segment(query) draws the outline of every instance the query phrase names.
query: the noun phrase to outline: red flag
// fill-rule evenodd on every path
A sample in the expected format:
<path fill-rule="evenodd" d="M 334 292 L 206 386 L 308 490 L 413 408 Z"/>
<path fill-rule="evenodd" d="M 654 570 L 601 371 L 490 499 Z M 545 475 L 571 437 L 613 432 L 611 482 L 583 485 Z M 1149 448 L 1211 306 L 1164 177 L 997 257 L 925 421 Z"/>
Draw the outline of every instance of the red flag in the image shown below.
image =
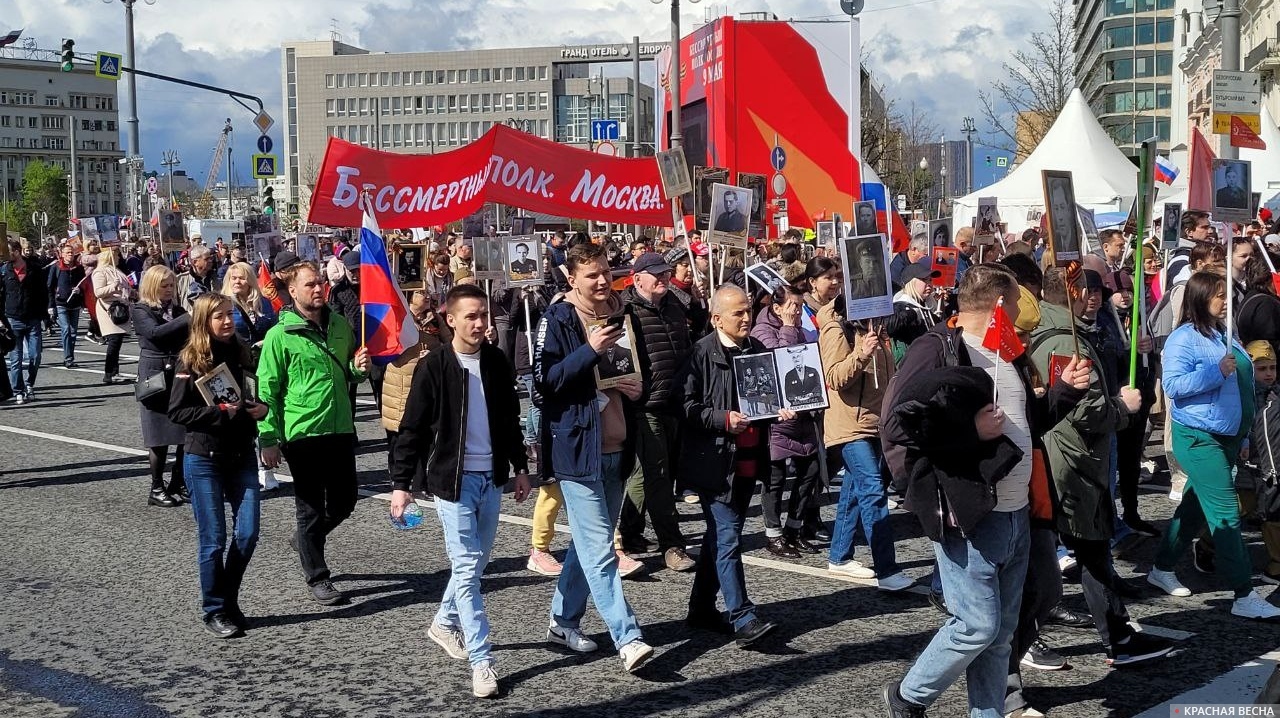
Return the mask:
<path fill-rule="evenodd" d="M 1264 140 L 1248 126 L 1240 116 L 1232 114 L 1230 128 L 1230 145 L 1233 147 L 1263 150 L 1267 148 Z"/>
<path fill-rule="evenodd" d="M 1016 332 L 1016 328 L 1003 308 L 1003 297 L 998 302 L 991 321 L 983 338 L 982 345 L 986 348 L 997 353 L 1000 359 L 1006 362 L 1012 362 L 1024 353 L 1025 349 Z"/>
<path fill-rule="evenodd" d="M 261 260 L 257 276 L 257 280 L 259 285 L 259 290 L 263 297 L 267 298 L 276 312 L 278 312 L 283 308 L 284 303 L 278 292 L 271 276 L 268 270 L 265 260 Z"/>
<path fill-rule="evenodd" d="M 1188 196 L 1185 208 L 1211 212 L 1215 204 L 1212 196 L 1213 160 L 1217 158 L 1198 128 L 1192 127 L 1190 157 L 1188 172 Z"/>

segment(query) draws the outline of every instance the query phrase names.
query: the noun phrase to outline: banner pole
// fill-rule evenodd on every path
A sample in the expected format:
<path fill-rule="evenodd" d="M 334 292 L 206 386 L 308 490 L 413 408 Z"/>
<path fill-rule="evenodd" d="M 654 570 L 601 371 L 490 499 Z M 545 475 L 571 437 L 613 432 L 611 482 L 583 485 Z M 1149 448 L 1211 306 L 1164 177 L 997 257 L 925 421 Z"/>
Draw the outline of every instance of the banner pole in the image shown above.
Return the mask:
<path fill-rule="evenodd" d="M 1143 264 L 1143 246 L 1152 203 L 1150 195 L 1153 187 L 1153 167 L 1155 147 L 1155 139 L 1150 139 L 1144 142 L 1140 153 L 1136 221 L 1134 241 L 1134 258 L 1135 276 L 1140 276 Z M 1145 281 L 1135 281 L 1133 305 L 1131 311 L 1129 374 L 1129 388 L 1137 388 L 1137 367 L 1142 316 L 1142 307 L 1145 301 L 1144 295 Z"/>
<path fill-rule="evenodd" d="M 531 312 L 529 302 L 529 292 L 527 287 L 524 291 L 523 304 L 526 326 L 526 340 L 531 363 L 534 353 L 534 348 L 532 336 L 533 334 L 533 328 L 531 325 Z"/>

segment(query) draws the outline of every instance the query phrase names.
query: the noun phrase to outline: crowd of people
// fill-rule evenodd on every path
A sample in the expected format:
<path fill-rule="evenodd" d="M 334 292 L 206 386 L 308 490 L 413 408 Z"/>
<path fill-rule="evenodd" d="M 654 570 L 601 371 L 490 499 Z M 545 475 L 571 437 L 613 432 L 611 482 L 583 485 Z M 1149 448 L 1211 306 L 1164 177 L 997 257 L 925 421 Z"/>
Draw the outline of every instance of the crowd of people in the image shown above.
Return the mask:
<path fill-rule="evenodd" d="M 781 619 L 750 600 L 742 560 L 745 517 L 759 493 L 768 552 L 781 561 L 826 553 L 827 572 L 896 593 L 915 585 L 897 564 L 891 508 L 901 501 L 932 543 L 935 559 L 928 600 L 949 617 L 907 672 L 883 688 L 886 710 L 894 717 L 918 716 L 964 673 L 973 716 L 1042 716 L 1022 695 L 1021 670 L 1066 667 L 1041 632 L 1049 624 L 1095 629 L 1110 666 L 1136 665 L 1169 654 L 1172 642 L 1132 628 L 1125 604 L 1142 594 L 1114 571 L 1113 550 L 1146 537 L 1160 541 L 1147 582 L 1172 597 L 1191 595 L 1174 572 L 1185 554 L 1234 593 L 1229 612 L 1244 619 L 1280 619 L 1280 609 L 1260 597 L 1242 532 L 1259 524 L 1269 557 L 1257 580 L 1280 585 L 1280 495 L 1273 452 L 1280 441 L 1280 390 L 1275 386 L 1280 307 L 1263 228 L 1248 226 L 1225 246 L 1205 212 L 1187 211 L 1173 252 L 1146 245 L 1137 263 L 1132 235 L 1107 229 L 1084 261 L 1060 267 L 1034 229 L 1010 244 L 978 246 L 969 227 L 950 238 L 959 253 L 954 283 L 943 284 L 922 233 L 886 267 L 896 290 L 892 317 L 849 319 L 841 261 L 797 232 L 753 247 L 751 257 L 716 258 L 697 233 L 661 243 L 640 239 L 620 251 L 599 238 L 558 233 L 545 240 L 543 285 L 494 288 L 475 279 L 469 241 L 452 235 L 433 238 L 423 284 L 409 295 L 419 340 L 399 356 L 372 359 L 361 340 L 360 251 L 339 244 L 323 266 L 282 249 L 267 268 L 244 263 L 232 247 L 207 248 L 195 237 L 179 273 L 144 249 L 60 247 L 56 257 L 38 257 L 16 241 L 0 273 L 8 370 L 0 394 L 22 404 L 34 400 L 44 330 L 57 331 L 65 364 L 73 368 L 80 307 L 90 309 L 90 333 L 109 347 L 103 383 L 118 382 L 120 344 L 132 332 L 141 349 L 135 391 L 152 474 L 148 502 L 163 508 L 190 502 L 196 518 L 203 621 L 222 639 L 246 630 L 237 595 L 258 538 L 260 495 L 276 487 L 274 470 L 288 462 L 298 515 L 291 537 L 311 598 L 325 606 L 344 603 L 325 558 L 326 541 L 356 507 L 356 386 L 369 381 L 386 434 L 394 519 L 423 494 L 434 499 L 452 575 L 426 635 L 454 659 L 469 661 L 474 696 L 493 697 L 500 688 L 480 582 L 492 552 L 504 486 L 513 482 L 516 502 L 535 496 L 527 568 L 558 581 L 547 615 L 547 642 L 579 653 L 599 650 L 580 627 L 590 598 L 626 671 L 636 671 L 653 656 L 622 580 L 647 569 L 636 557 L 656 552 L 667 570 L 694 572 L 686 623 L 750 646 L 767 639 Z M 828 406 L 752 420 L 741 399 L 734 358 L 810 344 L 821 358 L 820 381 L 808 376 L 797 351 L 794 384 L 810 398 L 824 385 Z M 1177 510 L 1163 530 L 1139 515 L 1138 485 L 1167 470 Z M 700 505 L 705 527 L 694 556 L 678 520 L 679 501 Z M 599 366 L 621 343 L 638 353 L 637 371 L 603 380 Z M 1078 567 L 1088 614 L 1061 606 L 1063 573 Z M 762 290 L 743 271 L 757 261 L 769 264 L 788 284 Z M 570 546 L 559 560 L 550 547 L 561 511 L 573 531 Z M 241 388 L 236 400 L 208 396 L 204 386 L 216 374 Z M 1020 351 L 991 348 L 987 334 L 1010 322 Z M 833 523 L 819 512 L 836 482 Z M 1146 449 L 1153 434 L 1166 448 L 1148 460 Z M 165 482 L 169 446 L 176 456 Z"/>

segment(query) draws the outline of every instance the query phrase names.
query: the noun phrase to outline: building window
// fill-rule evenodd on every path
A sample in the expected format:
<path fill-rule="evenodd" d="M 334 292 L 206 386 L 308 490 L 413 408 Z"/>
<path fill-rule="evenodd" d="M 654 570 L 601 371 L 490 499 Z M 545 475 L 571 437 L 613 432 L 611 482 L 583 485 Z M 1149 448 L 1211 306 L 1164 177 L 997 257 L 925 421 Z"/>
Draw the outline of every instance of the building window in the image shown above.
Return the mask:
<path fill-rule="evenodd" d="M 414 71 L 412 74 L 412 80 L 414 85 L 419 85 L 423 84 L 423 71 Z"/>
<path fill-rule="evenodd" d="M 455 84 L 457 81 L 457 71 L 452 69 L 447 71 L 447 82 L 450 84 Z"/>
<path fill-rule="evenodd" d="M 391 111 L 393 115 L 399 115 L 401 112 L 401 99 L 402 98 L 398 97 L 391 98 Z"/>
<path fill-rule="evenodd" d="M 512 67 L 503 68 L 503 75 L 504 81 L 508 82 L 513 81 L 513 75 L 514 71 Z"/>
<path fill-rule="evenodd" d="M 480 81 L 480 74 L 478 69 L 470 69 L 468 72 L 469 82 L 476 83 Z"/>
<path fill-rule="evenodd" d="M 46 95 L 44 99 L 45 106 L 57 107 L 62 105 L 60 98 L 57 96 L 50 95 Z"/>
<path fill-rule="evenodd" d="M 424 76 L 425 84 L 435 84 L 435 75 L 434 71 L 425 71 Z"/>
<path fill-rule="evenodd" d="M 347 98 L 340 98 L 336 100 L 336 115 L 340 117 L 345 117 L 347 114 Z"/>
<path fill-rule="evenodd" d="M 515 81 L 524 81 L 526 78 L 526 73 L 525 75 L 526 67 L 516 67 L 515 70 Z"/>
<path fill-rule="evenodd" d="M 335 107 L 336 101 L 333 99 L 327 99 L 326 102 L 326 116 L 331 117 L 335 115 Z"/>
<path fill-rule="evenodd" d="M 335 76 L 336 88 L 341 88 L 345 87 L 345 74 L 338 74 Z"/>
<path fill-rule="evenodd" d="M 444 70 L 436 70 L 435 73 L 435 84 L 445 84 L 446 80 L 446 74 Z"/>
<path fill-rule="evenodd" d="M 105 122 L 107 131 L 116 131 L 117 127 L 117 123 L 113 120 L 109 120 Z"/>
<path fill-rule="evenodd" d="M 325 80 L 326 88 L 335 88 L 335 80 L 333 74 L 325 74 Z"/>
<path fill-rule="evenodd" d="M 429 95 L 425 97 L 425 109 L 426 113 L 430 114 L 434 114 L 435 110 L 435 96 Z"/>
<path fill-rule="evenodd" d="M 548 76 L 548 66 L 540 66 L 537 68 L 538 72 L 538 80 L 543 81 L 547 80 Z"/>
<path fill-rule="evenodd" d="M 481 78 L 481 82 L 487 83 L 491 81 L 491 70 L 488 68 L 482 68 L 480 71 Z"/>

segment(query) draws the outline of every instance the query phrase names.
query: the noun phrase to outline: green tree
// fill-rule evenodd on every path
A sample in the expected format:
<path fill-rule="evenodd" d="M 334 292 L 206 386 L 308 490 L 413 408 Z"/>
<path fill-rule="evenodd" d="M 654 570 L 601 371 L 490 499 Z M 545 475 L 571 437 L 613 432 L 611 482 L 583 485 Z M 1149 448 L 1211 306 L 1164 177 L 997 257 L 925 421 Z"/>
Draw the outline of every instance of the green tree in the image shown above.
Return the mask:
<path fill-rule="evenodd" d="M 42 161 L 35 161 L 27 165 L 23 176 L 18 205 L 20 227 L 24 235 L 36 237 L 40 229 L 32 221 L 32 213 L 45 213 L 48 217 L 48 224 L 45 228 L 46 235 L 65 235 L 68 222 L 68 189 L 65 173 L 58 167 Z"/>

